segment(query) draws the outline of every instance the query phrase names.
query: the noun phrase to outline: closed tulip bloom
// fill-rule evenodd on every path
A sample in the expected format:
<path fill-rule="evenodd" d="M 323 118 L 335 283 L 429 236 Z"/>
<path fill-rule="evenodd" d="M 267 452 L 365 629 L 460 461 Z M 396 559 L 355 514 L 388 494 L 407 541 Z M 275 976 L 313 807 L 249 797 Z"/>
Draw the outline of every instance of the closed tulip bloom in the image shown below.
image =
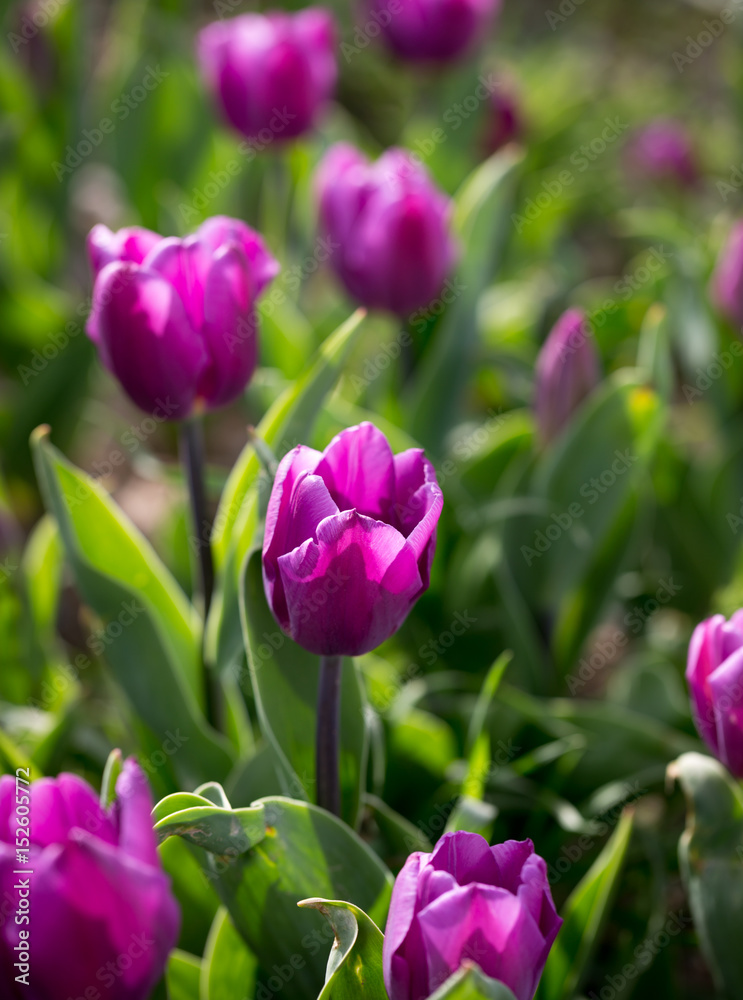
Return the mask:
<path fill-rule="evenodd" d="M 523 126 L 520 108 L 514 95 L 503 90 L 494 90 L 490 99 L 485 143 L 486 155 L 492 155 L 507 144 L 516 140 L 522 135 Z"/>
<path fill-rule="evenodd" d="M 743 610 L 738 610 L 727 622 L 722 615 L 716 615 L 700 623 L 693 633 L 689 648 L 686 675 L 690 689 L 694 720 L 698 731 L 714 755 L 737 777 L 743 778 Z"/>
<path fill-rule="evenodd" d="M 698 181 L 699 173 L 696 157 L 689 135 L 682 124 L 670 119 L 659 119 L 638 130 L 629 144 L 630 164 L 636 172 L 646 177 L 661 181 L 668 180 L 673 181 L 682 186 L 692 186 Z"/>
<path fill-rule="evenodd" d="M 558 321 L 548 336 L 538 355 L 535 368 L 535 390 L 534 407 L 540 436 L 545 443 L 553 440 L 567 426 L 578 407 L 600 382 L 599 358 L 591 328 L 583 312 L 577 309 L 569 309 Z"/>
<path fill-rule="evenodd" d="M 279 142 L 296 137 L 313 127 L 333 93 L 337 76 L 334 21 L 330 12 L 320 8 L 309 8 L 293 14 L 275 12 L 266 14 L 249 13 L 211 24 L 200 33 L 197 48 L 198 57 L 204 79 L 228 123 L 261 148 L 272 142 Z"/>
<path fill-rule="evenodd" d="M 743 328 L 743 222 L 738 222 L 733 229 L 718 260 L 712 281 L 712 295 L 718 309 L 733 323 Z"/>
<path fill-rule="evenodd" d="M 263 574 L 267 600 L 280 627 L 308 651 L 325 656 L 363 654 L 377 647 L 399 628 L 416 599 L 428 588 L 436 541 L 436 529 L 444 499 L 433 467 L 420 449 L 411 449 L 394 456 L 385 435 L 368 422 L 339 433 L 323 453 L 302 445 L 287 454 L 279 465 L 268 506 L 263 551 Z"/>
<path fill-rule="evenodd" d="M 9 918 L 0 923 L 0 974 L 8 1000 L 62 1000 L 91 996 L 91 990 L 105 993 L 106 1000 L 147 1000 L 163 973 L 166 961 L 178 938 L 180 915 L 167 877 L 161 869 L 151 817 L 152 799 L 143 771 L 133 759 L 126 760 L 116 784 L 116 800 L 105 810 L 90 785 L 73 774 L 61 774 L 56 779 L 42 778 L 29 787 L 30 802 L 28 827 L 20 826 L 15 776 L 0 776 L 0 895 L 20 914 L 17 869 L 29 869 L 28 924 Z M 30 955 L 28 985 L 17 981 L 18 944 L 23 942 L 19 932 L 27 930 Z M 16 856 L 17 836 L 30 838 L 29 864 L 19 864 Z"/>
<path fill-rule="evenodd" d="M 164 238 L 145 229 L 131 228 L 114 233 L 102 225 L 95 226 L 88 238 L 88 252 L 94 276 L 93 305 L 86 329 L 105 365 L 140 409 L 163 418 L 184 419 L 198 406 L 209 408 L 224 406 L 241 394 L 252 377 L 257 361 L 256 299 L 280 268 L 258 235 L 239 220 L 216 216 L 203 223 L 196 233 L 186 238 Z"/>
<path fill-rule="evenodd" d="M 320 226 L 331 248 L 331 264 L 351 295 L 365 306 L 405 315 L 429 304 L 438 296 L 456 258 L 456 248 L 450 232 L 451 201 L 435 187 L 423 166 L 415 163 L 410 154 L 400 149 L 389 149 L 375 163 L 369 163 L 362 153 L 348 144 L 340 143 L 330 149 L 319 167 L 316 183 L 320 207 Z"/>
<path fill-rule="evenodd" d="M 388 0 L 370 0 L 370 15 L 380 24 L 386 43 L 398 55 L 404 59 L 423 62 L 452 60 L 464 54 L 480 38 L 501 6 L 501 0 L 397 0 L 396 4 Z"/>
<path fill-rule="evenodd" d="M 480 834 L 459 832 L 444 834 L 432 853 L 412 853 L 395 881 L 383 947 L 384 980 L 390 1000 L 424 1000 L 466 962 L 474 963 L 488 976 L 508 986 L 518 1000 L 532 1000 L 550 950 L 562 923 L 552 900 L 545 861 L 535 853 L 532 841 L 509 841 L 491 847 Z"/>

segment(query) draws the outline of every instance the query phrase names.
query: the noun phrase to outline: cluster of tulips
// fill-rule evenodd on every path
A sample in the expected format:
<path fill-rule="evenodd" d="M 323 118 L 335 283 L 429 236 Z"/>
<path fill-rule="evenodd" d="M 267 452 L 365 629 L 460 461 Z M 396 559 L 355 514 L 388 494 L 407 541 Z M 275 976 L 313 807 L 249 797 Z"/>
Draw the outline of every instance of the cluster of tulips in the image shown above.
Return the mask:
<path fill-rule="evenodd" d="M 337 812 L 337 690 L 343 657 L 368 653 L 394 634 L 429 583 L 443 498 L 434 467 L 420 448 L 394 454 L 385 435 L 369 422 L 340 432 L 322 452 L 299 444 L 278 465 L 266 514 L 262 567 L 266 598 L 278 624 L 298 644 L 322 659 L 318 760 L 318 804 Z M 180 914 L 157 854 L 148 784 L 137 762 L 126 760 L 109 803 L 73 774 L 38 780 L 30 789 L 35 906 L 30 930 L 35 956 L 32 988 L 16 984 L 15 968 L 25 929 L 9 917 L 17 874 L 13 817 L 18 786 L 11 776 L 0 779 L 0 977 L 12 1000 L 147 1000 L 178 937 Z M 258 360 L 258 300 L 280 269 L 263 237 L 237 218 L 211 217 L 188 238 L 164 237 L 143 228 L 93 229 L 87 242 L 95 289 L 87 329 L 103 363 L 141 410 L 155 414 L 167 403 L 173 419 L 186 422 L 237 399 L 249 384 Z M 531 1000 L 561 923 L 552 900 L 545 863 L 530 841 L 489 844 L 478 834 L 461 832 L 444 835 L 431 854 L 412 853 L 396 880 L 384 943 L 384 981 L 390 1000 L 423 1000 L 468 961 L 508 986 L 518 1000 Z M 330 264 L 350 296 L 364 306 L 405 317 L 437 297 L 458 256 L 451 230 L 449 201 L 415 159 L 402 149 L 390 149 L 373 164 L 351 145 L 339 144 L 327 151 L 315 178 L 320 229 L 335 248 Z M 287 141 L 313 127 L 332 93 L 337 75 L 334 25 L 328 12 L 311 8 L 295 14 L 247 14 L 206 27 L 197 41 L 202 73 L 227 122 L 251 141 Z M 719 615 L 697 626 L 689 653 L 688 675 L 697 727 L 713 753 L 738 777 L 743 777 L 743 611 L 727 622 Z M 536 365 L 535 414 L 544 446 L 557 438 L 601 379 L 591 327 L 583 313 L 572 309 L 559 320 L 542 349 Z M 496 13 L 497 0 L 398 0 L 396 14 L 377 18 L 388 46 L 405 59 L 443 60 L 462 55 Z M 743 323 L 743 230 L 737 229 L 721 260 L 714 286 L 718 303 L 736 322 Z M 647 138 L 638 155 L 693 179 L 687 150 L 666 131 Z M 513 109 L 504 109 L 499 143 L 516 133 Z M 370 13 L 387 11 L 382 0 L 373 0 Z M 328 581 L 339 581 L 328 602 Z"/>

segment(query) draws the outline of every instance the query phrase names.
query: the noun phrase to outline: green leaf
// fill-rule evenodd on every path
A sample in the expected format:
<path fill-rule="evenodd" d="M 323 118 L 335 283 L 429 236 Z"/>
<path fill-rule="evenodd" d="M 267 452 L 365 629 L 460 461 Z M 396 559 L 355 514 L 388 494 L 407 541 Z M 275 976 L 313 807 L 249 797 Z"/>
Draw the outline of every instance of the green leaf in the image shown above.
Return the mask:
<path fill-rule="evenodd" d="M 254 993 L 257 968 L 257 961 L 232 923 L 227 910 L 221 906 L 215 916 L 205 948 L 201 969 L 200 989 L 199 1000 L 241 1000 L 245 997 L 252 1000 Z"/>
<path fill-rule="evenodd" d="M 217 804 L 203 795 L 187 793 L 176 793 L 163 798 L 153 809 L 154 829 L 160 843 L 172 836 L 179 836 L 191 843 L 215 855 L 224 856 L 243 853 L 261 841 L 265 835 L 264 811 L 262 806 L 231 809 L 228 802 L 226 806 Z"/>
<path fill-rule="evenodd" d="M 57 526 L 52 517 L 45 515 L 37 524 L 31 534 L 24 550 L 22 561 L 22 567 L 27 584 L 27 591 L 35 628 L 42 636 L 53 629 L 56 617 L 63 561 L 63 549 Z"/>
<path fill-rule="evenodd" d="M 258 961 L 262 976 L 281 976 L 285 982 L 291 981 L 292 1000 L 316 1000 L 324 981 L 327 951 L 333 936 L 326 923 L 295 905 L 317 891 L 326 899 L 353 899 L 379 927 L 384 924 L 391 894 L 392 876 L 371 849 L 342 821 L 315 806 L 279 797 L 268 797 L 252 804 L 265 810 L 265 838 L 245 852 L 217 857 L 194 847 L 206 874 L 231 916 L 232 920 Z"/>
<path fill-rule="evenodd" d="M 199 993 L 199 986 L 201 971 L 201 964 L 198 958 L 186 952 L 176 949 L 169 956 L 166 972 L 166 981 L 168 1000 L 200 1000 Z"/>
<path fill-rule="evenodd" d="M 319 658 L 307 652 L 282 633 L 276 624 L 266 600 L 263 583 L 260 552 L 256 551 L 248 559 L 245 570 L 244 599 L 242 609 L 251 680 L 261 729 L 264 736 L 274 747 L 281 765 L 280 781 L 283 792 L 295 798 L 314 799 L 316 707 L 319 672 Z M 360 813 L 362 785 L 365 779 L 368 742 L 365 720 L 365 696 L 361 679 L 353 660 L 346 658 L 343 665 L 341 697 L 340 757 L 342 816 L 354 827 Z"/>
<path fill-rule="evenodd" d="M 470 368 L 477 337 L 477 308 L 480 296 L 496 272 L 510 222 L 509 213 L 522 154 L 512 146 L 499 152 L 479 166 L 465 182 L 455 197 L 453 231 L 461 246 L 463 255 L 458 271 L 462 287 L 437 328 L 433 345 L 424 357 L 415 381 L 409 407 L 411 432 L 417 440 L 437 453 L 447 431 L 450 427 Z"/>
<path fill-rule="evenodd" d="M 634 819 L 632 810 L 625 810 L 613 835 L 588 872 L 567 900 L 562 913 L 564 923 L 550 953 L 537 994 L 538 1000 L 572 1000 L 589 968 L 589 964 L 597 946 L 617 888 L 625 857 L 630 843 Z"/>
<path fill-rule="evenodd" d="M 347 902 L 310 898 L 297 903 L 301 907 L 315 908 L 327 918 L 335 936 L 327 966 L 325 987 L 317 1000 L 388 1000 L 384 984 L 382 960 L 383 935 L 374 922 L 359 908 Z"/>
<path fill-rule="evenodd" d="M 107 759 L 102 778 L 100 798 L 102 808 L 107 809 L 115 799 L 115 795 L 116 783 L 122 770 L 123 757 L 120 749 L 116 748 L 111 751 Z"/>
<path fill-rule="evenodd" d="M 486 976 L 477 966 L 472 965 L 456 971 L 428 1000 L 516 1000 L 511 990 L 503 983 Z"/>
<path fill-rule="evenodd" d="M 199 626 L 196 614 L 179 586 L 150 545 L 97 482 L 70 464 L 48 441 L 48 430 L 42 428 L 34 435 L 33 444 L 39 482 L 48 507 L 58 524 L 65 550 L 82 597 L 103 622 L 103 638 L 95 639 L 140 718 L 152 731 L 155 740 L 163 741 L 172 730 L 181 730 L 182 744 L 170 759 L 181 783 L 193 786 L 208 778 L 224 778 L 232 762 L 225 740 L 209 727 L 203 715 L 204 700 L 199 651 Z"/>
<path fill-rule="evenodd" d="M 731 1000 L 743 995 L 743 953 L 740 930 L 743 925 L 743 789 L 719 762 L 710 757 L 696 753 L 686 753 L 669 766 L 668 776 L 679 780 L 688 802 L 687 825 L 679 844 L 680 867 L 699 939 L 719 991 Z"/>
<path fill-rule="evenodd" d="M 250 442 L 242 451 L 225 485 L 214 521 L 212 543 L 215 561 L 218 571 L 217 591 L 207 627 L 209 659 L 223 668 L 234 662 L 242 653 L 238 593 L 240 572 L 245 558 L 253 542 L 261 503 L 267 504 L 270 483 L 261 476 L 261 464 Z M 338 380 L 344 363 L 356 341 L 366 312 L 359 309 L 323 343 L 312 367 L 277 399 L 257 426 L 256 433 L 279 458 L 296 445 L 305 442 L 328 394 Z"/>

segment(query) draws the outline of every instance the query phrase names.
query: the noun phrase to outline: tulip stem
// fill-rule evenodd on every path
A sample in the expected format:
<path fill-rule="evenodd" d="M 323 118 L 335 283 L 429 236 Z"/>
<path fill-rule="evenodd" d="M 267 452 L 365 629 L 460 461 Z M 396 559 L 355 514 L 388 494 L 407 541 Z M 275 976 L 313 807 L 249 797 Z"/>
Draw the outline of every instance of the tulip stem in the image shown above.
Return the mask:
<path fill-rule="evenodd" d="M 341 656 L 321 656 L 317 705 L 316 758 L 317 804 L 335 815 L 340 817 L 340 784 L 339 761 L 340 726 L 340 697 L 343 660 Z"/>
<path fill-rule="evenodd" d="M 198 575 L 195 590 L 203 604 L 203 612 L 205 621 L 209 611 L 214 583 L 214 569 L 210 541 L 211 525 L 208 513 L 205 484 L 203 427 L 200 419 L 196 418 L 184 421 L 180 425 L 180 450 L 187 481 L 193 522 L 195 547 L 197 553 Z"/>

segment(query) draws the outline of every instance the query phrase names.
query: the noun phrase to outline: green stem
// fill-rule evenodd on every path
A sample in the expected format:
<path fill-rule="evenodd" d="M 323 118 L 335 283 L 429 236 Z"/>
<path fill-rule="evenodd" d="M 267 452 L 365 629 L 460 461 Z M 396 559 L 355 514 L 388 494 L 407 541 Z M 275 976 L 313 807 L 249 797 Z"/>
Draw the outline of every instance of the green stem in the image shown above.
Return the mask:
<path fill-rule="evenodd" d="M 317 805 L 340 817 L 341 796 L 340 791 L 339 747 L 340 743 L 340 699 L 342 668 L 342 656 L 321 656 L 317 706 L 316 757 Z"/>

